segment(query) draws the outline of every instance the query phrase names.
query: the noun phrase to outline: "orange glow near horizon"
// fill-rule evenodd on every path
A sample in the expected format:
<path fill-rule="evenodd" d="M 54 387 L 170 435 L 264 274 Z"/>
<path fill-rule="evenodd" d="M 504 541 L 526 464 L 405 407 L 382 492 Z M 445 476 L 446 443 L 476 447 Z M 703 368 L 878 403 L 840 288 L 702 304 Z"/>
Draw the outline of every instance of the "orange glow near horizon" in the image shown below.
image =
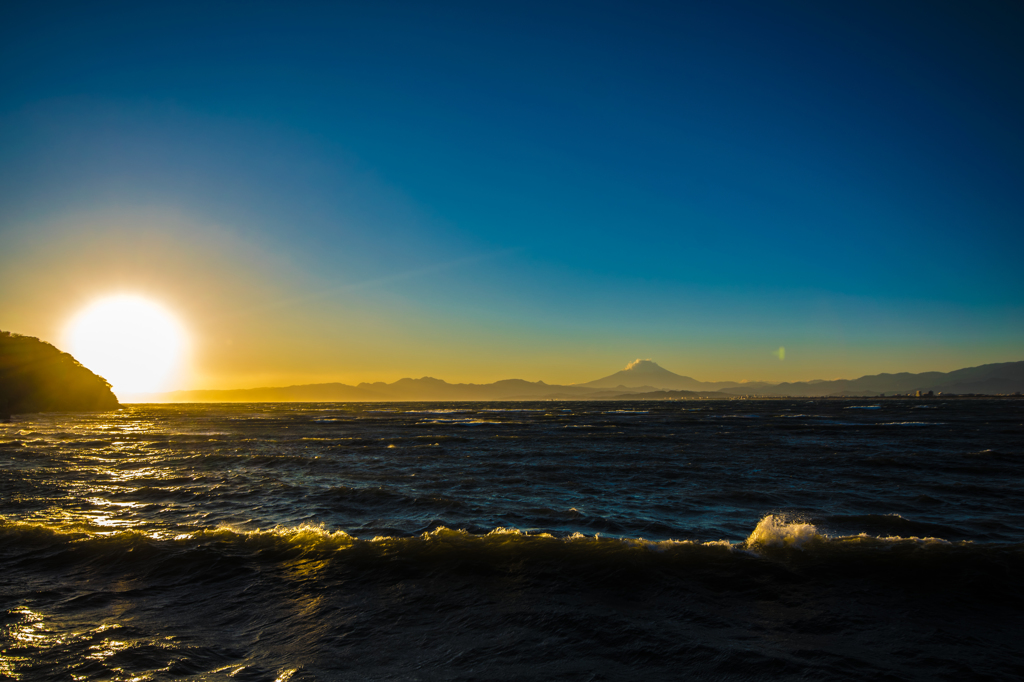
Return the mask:
<path fill-rule="evenodd" d="M 66 335 L 70 353 L 82 364 L 108 381 L 118 395 L 157 391 L 167 389 L 167 382 L 182 364 L 186 341 L 185 330 L 176 318 L 160 304 L 137 295 L 117 295 L 98 300 L 77 314 L 69 324 Z"/>

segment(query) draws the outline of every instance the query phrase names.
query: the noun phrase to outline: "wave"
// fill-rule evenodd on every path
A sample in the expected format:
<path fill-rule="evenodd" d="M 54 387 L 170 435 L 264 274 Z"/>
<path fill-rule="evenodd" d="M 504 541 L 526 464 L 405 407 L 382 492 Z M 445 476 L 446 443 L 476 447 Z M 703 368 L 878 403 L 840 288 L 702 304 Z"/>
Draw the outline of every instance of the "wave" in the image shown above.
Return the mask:
<path fill-rule="evenodd" d="M 969 541 L 952 541 L 937 537 L 854 535 L 829 536 L 813 524 L 771 513 L 762 518 L 744 541 L 655 540 L 576 533 L 560 536 L 545 532 L 529 533 L 513 528 L 498 527 L 483 535 L 443 526 L 414 536 L 382 536 L 363 538 L 315 524 L 248 530 L 227 526 L 175 533 L 134 530 L 99 531 L 79 526 L 65 527 L 0 518 L 0 545 L 6 547 L 5 556 L 20 549 L 60 545 L 78 550 L 85 548 L 134 550 L 144 545 L 152 550 L 218 549 L 237 554 L 262 554 L 284 558 L 301 555 L 308 558 L 347 553 L 377 557 L 477 554 L 494 558 L 517 555 L 570 556 L 584 554 L 593 559 L 648 555 L 671 559 L 698 554 L 755 557 L 764 559 L 779 558 L 780 550 L 792 556 L 806 555 L 821 558 L 833 554 L 876 550 L 914 552 L 941 548 L 948 554 L 1008 553 L 1024 559 L 1024 543 L 976 543 Z M 898 526 L 902 518 L 873 515 L 849 518 L 868 518 Z M 927 526 L 904 521 L 907 526 Z"/>
<path fill-rule="evenodd" d="M 942 422 L 932 422 L 910 421 L 901 421 L 899 422 L 882 422 L 877 425 L 882 426 L 941 426 L 946 425 Z"/>
<path fill-rule="evenodd" d="M 455 498 L 438 494 L 410 495 L 384 487 L 370 488 L 343 486 L 336 486 L 310 494 L 309 500 L 334 508 L 339 507 L 351 510 L 355 508 L 362 510 L 392 511 L 399 508 L 426 507 L 442 510 L 467 507 L 467 503 Z"/>
<path fill-rule="evenodd" d="M 835 515 L 827 517 L 827 522 L 838 526 L 851 525 L 883 537 L 923 537 L 940 536 L 948 539 L 951 537 L 962 538 L 967 534 L 962 530 L 949 525 L 909 520 L 897 514 L 882 515 L 874 514 L 863 514 L 861 515 Z M 927 503 L 929 500 L 920 500 Z"/>
<path fill-rule="evenodd" d="M 465 425 L 488 424 L 515 424 L 520 422 L 497 421 L 487 420 L 467 417 L 465 418 L 444 418 L 424 419 L 417 423 L 427 425 L 431 424 L 448 425 Z"/>
<path fill-rule="evenodd" d="M 1024 543 L 1008 544 L 949 541 L 941 538 L 858 535 L 830 536 L 812 524 L 768 514 L 743 541 L 653 540 L 576 533 L 562 536 L 500 527 L 483 534 L 442 527 L 417 535 L 362 538 L 314 524 L 251 531 L 227 526 L 200 529 L 175 535 L 129 530 L 101 532 L 90 529 L 65 529 L 24 522 L 0 521 L 0 570 L 26 584 L 64 579 L 69 575 L 98 580 L 133 581 L 140 585 L 222 585 L 225 580 L 247 580 L 254 575 L 273 575 L 327 584 L 340 580 L 369 590 L 414 577 L 452 585 L 481 576 L 515 576 L 521 583 L 555 591 L 606 590 L 622 585 L 642 585 L 652 589 L 704 589 L 755 592 L 766 585 L 803 584 L 837 590 L 895 589 L 977 603 L 990 603 L 1024 609 L 1024 586 L 1016 577 L 1024 573 Z"/>

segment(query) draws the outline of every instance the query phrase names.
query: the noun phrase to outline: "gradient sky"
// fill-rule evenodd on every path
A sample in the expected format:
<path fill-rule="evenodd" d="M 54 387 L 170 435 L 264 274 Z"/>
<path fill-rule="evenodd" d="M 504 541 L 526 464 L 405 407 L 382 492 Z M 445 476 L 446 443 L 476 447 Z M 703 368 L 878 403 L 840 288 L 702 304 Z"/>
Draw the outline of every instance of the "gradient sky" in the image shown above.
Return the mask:
<path fill-rule="evenodd" d="M 192 335 L 190 362 L 168 388 L 224 388 L 425 376 L 481 382 L 513 377 L 567 384 L 596 379 L 639 357 L 702 380 L 806 380 L 898 371 L 945 370 L 1024 358 L 1024 5 L 1018 2 L 697 3 L 483 2 L 391 3 L 2 3 L 0 21 L 0 328 L 60 343 L 69 317 L 98 296 L 141 293 L 173 310 Z"/>

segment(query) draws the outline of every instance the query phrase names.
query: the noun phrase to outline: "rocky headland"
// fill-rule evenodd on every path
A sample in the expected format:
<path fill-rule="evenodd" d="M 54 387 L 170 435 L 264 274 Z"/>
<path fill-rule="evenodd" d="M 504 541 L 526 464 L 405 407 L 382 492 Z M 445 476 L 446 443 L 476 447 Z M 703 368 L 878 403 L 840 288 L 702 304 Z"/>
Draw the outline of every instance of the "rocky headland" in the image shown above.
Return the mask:
<path fill-rule="evenodd" d="M 0 417 L 23 413 L 69 411 L 97 411 L 118 409 L 120 405 L 107 381 L 83 366 L 70 355 L 37 338 L 0 331 Z"/>

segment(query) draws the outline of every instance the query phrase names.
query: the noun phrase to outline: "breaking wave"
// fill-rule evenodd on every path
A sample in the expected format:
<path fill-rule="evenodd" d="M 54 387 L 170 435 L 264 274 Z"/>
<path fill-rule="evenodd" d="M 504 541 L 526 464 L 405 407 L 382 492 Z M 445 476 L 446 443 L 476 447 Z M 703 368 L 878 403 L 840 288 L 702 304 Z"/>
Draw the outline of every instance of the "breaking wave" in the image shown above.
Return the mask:
<path fill-rule="evenodd" d="M 77 528 L 64 528 L 0 518 L 0 542 L 5 548 L 2 555 L 35 554 L 45 547 L 47 562 L 91 562 L 108 560 L 162 564 L 177 555 L 188 557 L 190 564 L 198 560 L 217 562 L 225 558 L 278 562 L 305 559 L 363 562 L 396 562 L 430 565 L 471 562 L 497 565 L 534 560 L 600 565 L 622 563 L 657 567 L 729 560 L 792 561 L 846 559 L 859 554 L 859 560 L 883 559 L 888 565 L 894 558 L 912 561 L 1003 557 L 1024 566 L 1024 544 L 955 542 L 935 537 L 876 536 L 865 534 L 829 536 L 812 524 L 770 513 L 762 518 L 744 541 L 651 540 L 575 533 L 563 536 L 498 527 L 483 535 L 443 526 L 418 535 L 363 538 L 315 524 L 252 530 L 222 526 L 173 535 L 151 534 L 137 530 L 98 532 Z"/>

